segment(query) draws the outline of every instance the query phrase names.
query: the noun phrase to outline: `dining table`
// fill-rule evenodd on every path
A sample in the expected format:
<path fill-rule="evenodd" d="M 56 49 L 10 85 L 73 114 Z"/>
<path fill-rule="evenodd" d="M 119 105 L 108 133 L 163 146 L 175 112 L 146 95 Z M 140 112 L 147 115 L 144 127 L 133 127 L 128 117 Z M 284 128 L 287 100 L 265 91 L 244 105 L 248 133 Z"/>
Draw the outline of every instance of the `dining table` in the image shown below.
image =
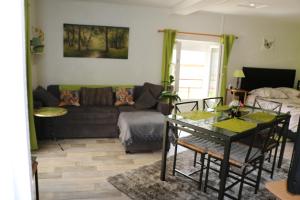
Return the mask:
<path fill-rule="evenodd" d="M 172 114 L 165 117 L 163 144 L 160 180 L 162 181 L 166 181 L 166 177 L 168 146 L 170 139 L 170 135 L 175 129 L 187 132 L 197 137 L 215 141 L 218 140 L 218 142 L 223 144 L 224 148 L 223 161 L 221 165 L 220 178 L 218 196 L 219 200 L 223 200 L 226 186 L 226 181 L 229 171 L 229 163 L 231 143 L 246 138 L 255 132 L 257 124 L 267 122 L 273 119 L 278 115 L 289 115 L 289 113 L 277 113 L 250 106 L 246 106 L 239 108 L 239 117 L 232 117 L 232 109 L 228 106 L 220 106 L 220 108 L 216 108 L 204 111 L 195 111 L 183 113 Z M 288 134 L 283 134 L 283 139 Z M 286 138 L 282 140 L 286 142 Z"/>

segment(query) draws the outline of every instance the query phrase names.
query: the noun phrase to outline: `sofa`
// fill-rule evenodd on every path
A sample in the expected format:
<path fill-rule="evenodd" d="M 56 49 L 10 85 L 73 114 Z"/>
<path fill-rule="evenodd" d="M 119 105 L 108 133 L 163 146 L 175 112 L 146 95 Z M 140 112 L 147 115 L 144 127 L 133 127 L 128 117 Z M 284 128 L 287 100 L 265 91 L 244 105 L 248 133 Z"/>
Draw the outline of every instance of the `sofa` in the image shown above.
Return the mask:
<path fill-rule="evenodd" d="M 67 109 L 68 113 L 63 116 L 52 118 L 41 118 L 35 117 L 37 136 L 39 140 L 52 138 L 51 133 L 53 132 L 57 138 L 117 138 L 119 135 L 118 125 L 117 124 L 120 113 L 125 112 L 148 111 L 160 112 L 164 115 L 170 114 L 170 109 L 168 104 L 160 101 L 159 96 L 163 89 L 162 86 L 149 83 L 145 83 L 144 85 L 138 86 L 100 86 L 50 85 L 48 86 L 46 92 L 40 87 L 34 90 L 34 102 L 35 108 L 46 106 L 58 106 L 62 92 L 67 90 L 78 91 L 79 97 L 79 102 L 80 106 L 68 105 L 60 105 Z M 132 100 L 136 103 L 133 105 L 128 105 L 115 106 L 116 98 L 116 88 L 129 88 L 133 91 Z M 146 101 L 146 107 L 141 101 Z"/>

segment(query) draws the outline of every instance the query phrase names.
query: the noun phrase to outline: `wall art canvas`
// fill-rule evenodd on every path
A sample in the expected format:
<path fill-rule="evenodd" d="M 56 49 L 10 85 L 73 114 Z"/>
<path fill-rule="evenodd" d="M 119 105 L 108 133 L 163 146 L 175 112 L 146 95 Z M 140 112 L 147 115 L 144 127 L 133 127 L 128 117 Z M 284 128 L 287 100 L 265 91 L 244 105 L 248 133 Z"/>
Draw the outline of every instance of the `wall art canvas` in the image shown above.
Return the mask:
<path fill-rule="evenodd" d="M 64 45 L 64 57 L 77 57 L 100 58 L 125 59 L 128 59 L 128 49 L 129 31 L 128 27 L 97 26 L 93 25 L 64 24 L 64 33 L 63 37 Z"/>

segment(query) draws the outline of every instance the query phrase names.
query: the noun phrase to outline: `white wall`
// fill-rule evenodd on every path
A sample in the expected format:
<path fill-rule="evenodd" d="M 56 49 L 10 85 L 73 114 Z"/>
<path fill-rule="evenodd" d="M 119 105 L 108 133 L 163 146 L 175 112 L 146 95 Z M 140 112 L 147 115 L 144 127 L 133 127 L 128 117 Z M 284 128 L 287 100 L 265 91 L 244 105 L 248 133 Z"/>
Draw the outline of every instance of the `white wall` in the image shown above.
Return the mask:
<path fill-rule="evenodd" d="M 234 83 L 232 76 L 234 70 L 242 67 L 243 66 L 272 68 L 282 68 L 297 69 L 296 80 L 300 79 L 300 57 L 300 28 L 299 24 L 295 24 L 258 18 L 249 18 L 245 17 L 241 18 L 232 16 L 227 16 L 224 23 L 224 33 L 232 33 L 238 36 L 239 38 L 236 42 L 233 48 L 229 65 L 228 74 L 228 81 Z M 268 50 L 263 47 L 263 38 L 274 39 L 275 41 L 274 46 Z"/>
<path fill-rule="evenodd" d="M 38 79 L 40 84 L 45 86 L 49 84 L 141 84 L 146 81 L 160 83 L 161 64 L 162 34 L 156 31 L 162 28 L 172 28 L 183 31 L 211 33 L 213 34 L 228 33 L 232 33 L 238 36 L 239 38 L 234 47 L 229 67 L 229 74 L 228 78 L 231 82 L 231 75 L 234 69 L 244 66 L 269 67 L 276 67 L 295 68 L 300 66 L 300 38 L 299 40 L 300 30 L 299 25 L 285 23 L 267 19 L 229 16 L 225 16 L 223 21 L 222 15 L 204 13 L 187 16 L 182 16 L 170 15 L 168 11 L 163 9 L 121 5 L 109 4 L 87 1 L 63 0 L 65 1 L 51 0 L 39 0 L 37 3 L 37 17 L 36 22 L 45 32 L 45 53 L 36 60 Z M 130 28 L 129 47 L 129 60 L 113 59 L 85 58 L 63 58 L 63 23 L 69 23 L 93 25 L 126 26 Z M 268 51 L 262 49 L 263 36 L 271 37 L 276 39 L 276 43 L 274 48 Z M 296 76 L 300 79 L 300 73 Z"/>

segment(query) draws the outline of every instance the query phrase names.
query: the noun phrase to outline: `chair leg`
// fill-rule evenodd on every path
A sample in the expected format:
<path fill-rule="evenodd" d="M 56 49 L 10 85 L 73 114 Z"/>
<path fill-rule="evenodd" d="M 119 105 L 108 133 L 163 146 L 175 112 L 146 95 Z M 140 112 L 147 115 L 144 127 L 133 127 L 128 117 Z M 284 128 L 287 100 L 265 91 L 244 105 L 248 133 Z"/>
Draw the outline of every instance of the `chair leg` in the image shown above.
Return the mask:
<path fill-rule="evenodd" d="M 259 188 L 261 176 L 263 165 L 263 164 L 265 157 L 263 156 L 260 160 L 258 173 L 255 187 L 255 194 L 257 194 Z"/>
<path fill-rule="evenodd" d="M 245 176 L 246 168 L 248 167 L 245 167 L 242 172 L 242 175 L 240 180 L 240 184 L 238 196 L 238 200 L 240 200 L 242 196 L 242 193 L 244 181 L 246 174 Z"/>
<path fill-rule="evenodd" d="M 268 159 L 267 159 L 270 164 L 272 152 L 272 148 L 269 152 L 269 154 Z"/>
<path fill-rule="evenodd" d="M 194 167 L 196 167 L 197 157 L 197 152 L 195 152 L 194 155 Z"/>
<path fill-rule="evenodd" d="M 276 160 L 278 149 L 278 144 L 275 149 L 274 157 L 273 160 L 271 172 L 271 176 L 270 176 L 272 180 L 273 178 L 274 170 L 275 168 Z"/>
<path fill-rule="evenodd" d="M 200 171 L 199 184 L 199 188 L 201 191 L 202 184 L 203 172 L 204 168 L 205 154 L 201 154 L 200 159 L 201 166 Z"/>
<path fill-rule="evenodd" d="M 172 173 L 173 177 L 175 174 L 176 165 L 177 153 L 177 145 L 178 147 L 177 143 L 175 144 L 174 153 L 173 167 Z"/>
<path fill-rule="evenodd" d="M 39 200 L 39 192 L 38 179 L 38 170 L 36 170 L 35 175 L 35 185 L 36 189 L 35 187 L 36 191 L 35 190 L 36 193 L 36 200 Z"/>
<path fill-rule="evenodd" d="M 208 177 L 210 165 L 210 161 L 211 157 L 209 156 L 208 155 L 206 170 L 205 180 L 204 187 L 204 191 L 206 194 L 207 190 Z"/>

